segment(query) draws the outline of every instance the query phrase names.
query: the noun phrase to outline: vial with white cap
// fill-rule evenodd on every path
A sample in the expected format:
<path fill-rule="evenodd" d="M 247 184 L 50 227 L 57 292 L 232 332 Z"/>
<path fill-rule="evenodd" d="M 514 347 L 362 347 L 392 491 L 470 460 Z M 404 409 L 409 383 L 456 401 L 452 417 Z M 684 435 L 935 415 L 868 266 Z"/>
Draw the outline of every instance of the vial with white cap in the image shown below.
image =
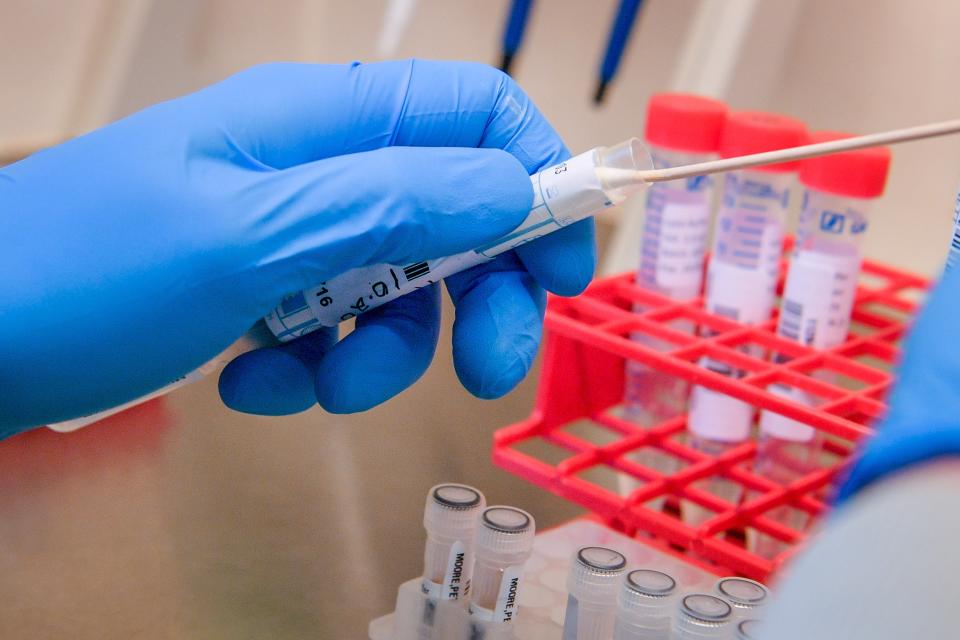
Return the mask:
<path fill-rule="evenodd" d="M 758 628 L 760 627 L 761 621 L 754 619 L 744 619 L 739 622 L 736 627 L 736 632 L 735 636 L 736 640 L 759 640 Z"/>
<path fill-rule="evenodd" d="M 733 618 L 731 606 L 721 598 L 712 595 L 700 593 L 694 593 L 682 597 L 674 622 L 672 639 L 677 640 L 701 640 L 727 638 Z"/>
<path fill-rule="evenodd" d="M 761 583 L 743 577 L 725 577 L 717 581 L 714 588 L 716 594 L 728 602 L 731 606 L 736 618 L 741 619 L 756 616 L 760 608 L 767 604 L 769 600 L 769 590 Z"/>
<path fill-rule="evenodd" d="M 780 337 L 819 349 L 828 349 L 842 344 L 847 337 L 861 264 L 861 246 L 867 229 L 870 207 L 885 189 L 891 158 L 889 148 L 875 147 L 808 159 L 801 162 L 800 183 L 807 188 L 799 219 L 796 244 L 785 283 L 777 329 Z M 760 434 L 753 471 L 785 486 L 819 467 L 822 444 L 821 432 L 808 425 L 769 411 L 762 411 L 759 422 Z M 785 550 L 787 545 L 780 540 L 749 529 L 748 548 L 755 553 L 770 558 Z M 798 530 L 805 528 L 810 520 L 807 512 L 783 506 L 764 513 L 766 517 Z M 815 404 L 815 398 L 800 389 L 776 383 L 767 390 L 807 407 Z M 811 134 L 811 142 L 827 142 L 851 137 L 841 132 L 819 131 Z M 814 371 L 813 377 L 830 382 L 835 382 L 835 375 L 828 371 Z"/>
<path fill-rule="evenodd" d="M 469 593 L 473 568 L 473 548 L 478 517 L 485 504 L 484 496 L 475 488 L 460 484 L 439 484 L 429 491 L 424 512 L 424 524 L 427 534 L 424 556 L 423 592 L 432 600 L 457 600 L 463 598 Z"/>
<path fill-rule="evenodd" d="M 574 556 L 568 578 L 568 596 L 562 640 L 608 640 L 613 631 L 617 606 L 617 594 L 627 563 L 625 556 L 612 549 L 596 546 L 588 546 L 578 550 Z"/>
<path fill-rule="evenodd" d="M 613 640 L 669 640 L 672 620 L 677 592 L 677 583 L 671 576 L 660 571 L 649 569 L 638 569 L 628 573 L 620 591 Z"/>
<path fill-rule="evenodd" d="M 762 324 L 770 319 L 773 309 L 788 211 L 799 163 L 794 161 L 729 172 L 725 176 L 724 189 L 717 215 L 712 254 L 709 262 L 705 292 L 705 306 L 709 312 L 749 325 Z M 755 413 L 753 405 L 705 387 L 695 386 L 691 394 L 687 428 L 690 446 L 716 457 L 749 439 Z M 720 156 L 725 158 L 798 146 L 806 141 L 806 127 L 802 121 L 776 114 L 760 112 L 735 112 L 728 115 L 721 137 Z M 734 504 L 741 498 L 741 486 L 719 477 L 700 482 L 697 486 Z M 730 377 L 741 377 L 746 373 L 726 362 L 711 358 L 702 358 L 701 365 L 714 372 Z M 700 525 L 711 514 L 695 503 L 682 501 L 683 521 L 693 525 Z M 744 346 L 744 350 L 755 357 L 763 357 L 758 347 Z"/>
<path fill-rule="evenodd" d="M 477 622 L 498 624 L 513 622 L 518 609 L 518 594 L 520 590 L 524 565 L 532 552 L 536 524 L 530 514 L 518 508 L 507 506 L 492 506 L 485 509 L 480 516 L 476 531 L 474 580 L 469 609 L 471 615 Z M 474 625 L 473 636 L 483 637 L 482 626 Z"/>

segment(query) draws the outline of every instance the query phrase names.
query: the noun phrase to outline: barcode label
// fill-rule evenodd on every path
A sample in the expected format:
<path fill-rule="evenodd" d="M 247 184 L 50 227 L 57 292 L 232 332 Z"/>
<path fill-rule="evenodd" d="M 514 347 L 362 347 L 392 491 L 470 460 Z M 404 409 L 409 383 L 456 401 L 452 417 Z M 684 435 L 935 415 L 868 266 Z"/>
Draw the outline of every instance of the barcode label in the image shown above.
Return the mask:
<path fill-rule="evenodd" d="M 429 265 L 425 260 L 424 262 L 420 262 L 409 265 L 403 268 L 403 272 L 406 279 L 409 282 L 426 275 L 430 273 Z"/>
<path fill-rule="evenodd" d="M 812 344 L 817 335 L 817 318 L 803 318 L 803 305 L 795 300 L 784 298 L 780 311 L 780 320 L 779 333 L 784 337 L 802 344 Z"/>

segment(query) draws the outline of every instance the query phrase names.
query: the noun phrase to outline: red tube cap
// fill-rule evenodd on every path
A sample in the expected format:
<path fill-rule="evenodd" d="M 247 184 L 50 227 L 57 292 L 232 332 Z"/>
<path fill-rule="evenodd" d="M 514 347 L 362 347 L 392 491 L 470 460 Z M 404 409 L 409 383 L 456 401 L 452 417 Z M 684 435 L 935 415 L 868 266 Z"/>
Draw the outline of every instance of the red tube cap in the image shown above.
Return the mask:
<path fill-rule="evenodd" d="M 742 111 L 729 114 L 721 136 L 719 155 L 724 158 L 753 154 L 798 146 L 806 143 L 807 137 L 806 125 L 801 121 L 784 115 L 757 111 Z M 776 172 L 791 172 L 799 169 L 799 161 L 760 166 L 756 170 Z"/>
<path fill-rule="evenodd" d="M 721 101 L 691 94 L 675 93 L 660 93 L 652 96 L 648 104 L 645 137 L 649 143 L 675 151 L 698 153 L 708 153 L 717 151 L 727 112 L 727 106 Z"/>
<path fill-rule="evenodd" d="M 891 160 L 890 148 L 885 147 L 875 147 L 812 158 L 801 161 L 800 180 L 805 186 L 843 197 L 868 198 L 876 198 L 883 194 L 885 188 Z M 818 131 L 811 133 L 809 143 L 817 143 L 853 137 L 850 134 L 833 131 Z"/>

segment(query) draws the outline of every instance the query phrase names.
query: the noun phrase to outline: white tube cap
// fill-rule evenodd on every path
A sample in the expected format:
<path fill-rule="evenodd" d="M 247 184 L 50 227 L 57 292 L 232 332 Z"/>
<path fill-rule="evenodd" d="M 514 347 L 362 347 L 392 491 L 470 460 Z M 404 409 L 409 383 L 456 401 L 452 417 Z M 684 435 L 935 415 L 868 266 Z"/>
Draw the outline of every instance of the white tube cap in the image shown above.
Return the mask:
<path fill-rule="evenodd" d="M 437 537 L 448 537 L 452 539 L 471 539 L 476 526 L 478 515 L 485 505 L 485 498 L 480 491 L 467 485 L 447 483 L 434 486 L 428 493 L 424 513 L 424 526 L 428 533 Z"/>
<path fill-rule="evenodd" d="M 625 556 L 615 550 L 597 546 L 588 546 L 578 550 L 574 556 L 568 579 L 568 592 L 582 603 L 599 604 L 608 604 L 611 608 L 615 608 L 616 596 L 621 578 L 626 570 L 627 562 Z"/>
<path fill-rule="evenodd" d="M 766 604 L 769 599 L 769 591 L 763 584 L 746 578 L 736 577 L 726 577 L 719 580 L 715 586 L 715 591 L 735 608 L 739 610 L 753 609 Z"/>
<path fill-rule="evenodd" d="M 482 559 L 495 563 L 501 563 L 506 566 L 521 564 L 531 555 L 535 532 L 535 521 L 529 513 L 518 508 L 507 506 L 492 506 L 485 509 L 480 517 L 477 529 L 475 555 L 478 560 Z"/>

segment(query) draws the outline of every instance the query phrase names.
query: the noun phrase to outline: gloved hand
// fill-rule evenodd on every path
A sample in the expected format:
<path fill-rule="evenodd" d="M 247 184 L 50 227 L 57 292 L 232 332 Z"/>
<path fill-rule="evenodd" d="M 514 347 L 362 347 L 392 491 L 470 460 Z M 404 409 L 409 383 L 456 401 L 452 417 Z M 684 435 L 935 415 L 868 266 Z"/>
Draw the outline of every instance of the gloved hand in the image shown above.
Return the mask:
<path fill-rule="evenodd" d="M 911 329 L 905 345 L 903 359 L 898 368 L 898 380 L 891 393 L 889 413 L 878 426 L 877 433 L 865 443 L 861 456 L 841 490 L 839 500 L 844 501 L 872 482 L 909 466 L 945 456 L 960 456 L 960 341 L 956 336 L 957 320 L 960 316 L 960 268 L 945 273 Z"/>
<path fill-rule="evenodd" d="M 558 136 L 521 90 L 506 75 L 478 64 L 405 61 L 366 65 L 269 65 L 253 68 L 196 93 L 161 104 L 0 170 L 0 205 L 4 218 L 0 251 L 0 435 L 97 411 L 145 394 L 189 372 L 227 347 L 286 295 L 365 264 L 409 262 L 461 252 L 501 236 L 522 222 L 533 199 L 528 174 L 569 156 Z M 335 330 L 320 331 L 280 347 L 245 354 L 229 365 L 220 378 L 221 397 L 228 406 L 252 413 L 287 414 L 319 404 L 331 412 L 356 412 L 380 403 L 412 384 L 428 367 L 439 335 L 439 292 L 434 285 L 359 317 L 356 330 L 338 343 Z M 446 281 L 457 309 L 453 345 L 457 372 L 468 391 L 487 399 L 507 393 L 528 371 L 539 342 L 546 289 L 565 295 L 578 293 L 590 280 L 595 260 L 592 223 L 578 223 Z"/>

